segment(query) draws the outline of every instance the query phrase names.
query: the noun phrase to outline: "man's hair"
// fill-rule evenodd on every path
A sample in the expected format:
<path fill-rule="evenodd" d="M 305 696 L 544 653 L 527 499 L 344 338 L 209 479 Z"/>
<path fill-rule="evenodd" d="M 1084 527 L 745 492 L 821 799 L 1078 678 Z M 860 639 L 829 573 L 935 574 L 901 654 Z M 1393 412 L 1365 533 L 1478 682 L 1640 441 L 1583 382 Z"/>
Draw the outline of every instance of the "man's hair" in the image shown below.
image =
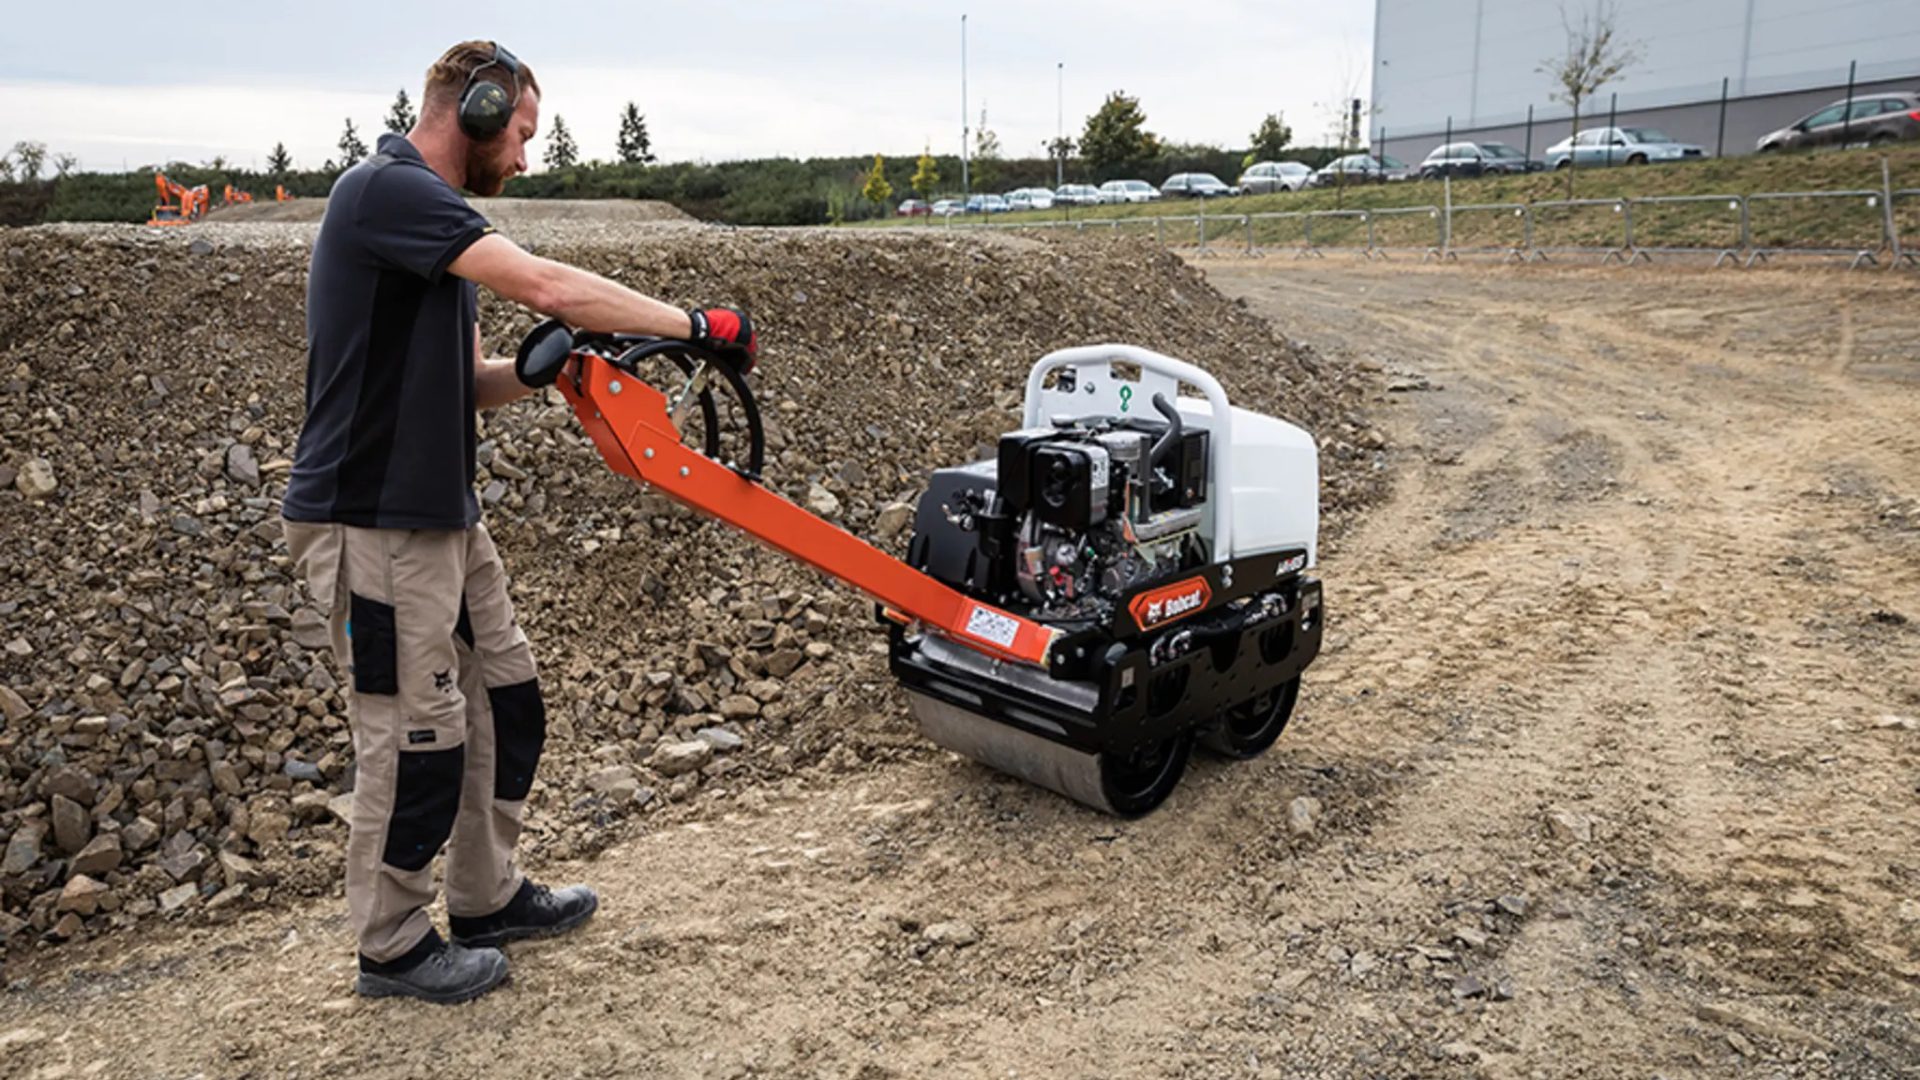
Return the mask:
<path fill-rule="evenodd" d="M 428 70 L 423 97 L 423 111 L 457 107 L 462 93 L 474 71 L 488 64 L 494 55 L 494 43 L 487 40 L 471 40 L 456 45 L 446 51 Z M 515 98 L 529 90 L 538 95 L 542 91 L 530 66 L 520 60 Z M 486 69 L 484 77 L 505 84 L 508 70 L 502 63 Z"/>

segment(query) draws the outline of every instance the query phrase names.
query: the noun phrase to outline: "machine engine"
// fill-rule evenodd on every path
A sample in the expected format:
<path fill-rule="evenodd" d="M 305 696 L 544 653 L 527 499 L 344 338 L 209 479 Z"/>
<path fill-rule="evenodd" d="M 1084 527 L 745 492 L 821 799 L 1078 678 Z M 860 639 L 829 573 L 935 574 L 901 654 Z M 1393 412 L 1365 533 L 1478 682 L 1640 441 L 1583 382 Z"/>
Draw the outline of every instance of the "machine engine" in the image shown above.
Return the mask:
<path fill-rule="evenodd" d="M 1209 432 L 1184 425 L 1177 410 L 1160 397 L 1161 419 L 1099 419 L 1010 432 L 1001 437 L 995 459 L 936 472 L 919 509 L 908 562 L 947 583 L 1043 622 L 1105 621 L 1125 594 L 1211 562 L 1210 542 L 1202 533 L 1207 508 Z"/>

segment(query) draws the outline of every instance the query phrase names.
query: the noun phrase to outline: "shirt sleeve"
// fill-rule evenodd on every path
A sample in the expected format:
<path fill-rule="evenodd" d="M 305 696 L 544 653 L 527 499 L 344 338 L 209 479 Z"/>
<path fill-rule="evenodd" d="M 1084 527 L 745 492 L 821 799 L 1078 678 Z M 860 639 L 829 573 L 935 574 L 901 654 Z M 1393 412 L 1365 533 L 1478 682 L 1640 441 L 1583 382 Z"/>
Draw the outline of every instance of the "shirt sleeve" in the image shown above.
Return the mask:
<path fill-rule="evenodd" d="M 385 167 L 370 179 L 361 192 L 355 220 L 367 248 L 379 258 L 434 283 L 442 276 L 448 265 L 477 240 L 493 230 L 488 220 L 428 169 L 398 164 Z"/>

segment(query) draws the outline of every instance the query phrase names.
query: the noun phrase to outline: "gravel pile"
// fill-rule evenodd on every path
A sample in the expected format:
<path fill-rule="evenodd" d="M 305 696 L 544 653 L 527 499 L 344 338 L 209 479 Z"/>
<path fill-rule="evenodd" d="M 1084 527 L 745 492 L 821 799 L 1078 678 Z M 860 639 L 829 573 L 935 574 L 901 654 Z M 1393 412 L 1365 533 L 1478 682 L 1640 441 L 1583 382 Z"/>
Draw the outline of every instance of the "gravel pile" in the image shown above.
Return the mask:
<path fill-rule="evenodd" d="M 0 938 L 16 949 L 171 917 L 218 918 L 282 895 L 336 890 L 353 772 L 343 690 L 326 654 L 326 628 L 291 572 L 276 512 L 301 414 L 305 266 L 313 225 L 258 223 L 154 232 L 116 225 L 0 230 Z M 905 513 L 930 469 L 971 459 L 1014 424 L 1027 365 L 1052 347 L 1120 339 L 1179 355 L 1214 371 L 1240 404 L 1296 419 L 1323 439 L 1324 509 L 1335 523 L 1370 496 L 1378 438 L 1354 413 L 1359 377 L 1281 341 L 1174 258 L 1143 243 L 815 231 L 736 231 L 687 226 L 542 222 L 513 231 L 519 241 L 678 303 L 743 303 L 758 318 L 765 349 L 756 381 L 771 428 L 768 484 L 898 551 Z M 597 851 L 630 819 L 736 799 L 752 806 L 798 771 L 847 772 L 893 755 L 926 752 L 885 673 L 883 644 L 868 601 L 610 474 L 554 393 L 485 417 L 479 488 L 514 581 L 514 599 L 543 664 L 552 728 L 525 840 L 534 861 Z M 488 350 L 508 354 L 534 317 L 498 301 L 483 312 Z"/>
<path fill-rule="evenodd" d="M 693 222 L 693 218 L 671 203 L 646 200 L 576 200 L 501 198 L 472 199 L 473 205 L 497 226 L 508 233 L 551 222 L 581 222 L 604 226 L 644 222 Z M 287 222 L 298 223 L 318 223 L 324 215 L 327 198 L 298 198 L 283 202 L 266 200 L 213 210 L 206 219 L 208 224 Z"/>

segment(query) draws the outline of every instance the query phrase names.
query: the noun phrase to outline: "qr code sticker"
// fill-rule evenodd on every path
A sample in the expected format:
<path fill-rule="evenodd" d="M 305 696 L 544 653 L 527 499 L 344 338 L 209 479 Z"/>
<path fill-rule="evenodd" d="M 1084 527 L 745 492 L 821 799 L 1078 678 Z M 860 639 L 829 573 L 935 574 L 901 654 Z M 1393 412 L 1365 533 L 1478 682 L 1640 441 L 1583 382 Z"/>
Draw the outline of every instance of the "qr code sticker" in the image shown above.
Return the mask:
<path fill-rule="evenodd" d="M 1018 632 L 1018 624 L 1015 619 L 982 606 L 976 606 L 972 609 L 966 628 L 968 633 L 983 640 L 989 641 L 1003 648 L 1010 648 Z"/>

